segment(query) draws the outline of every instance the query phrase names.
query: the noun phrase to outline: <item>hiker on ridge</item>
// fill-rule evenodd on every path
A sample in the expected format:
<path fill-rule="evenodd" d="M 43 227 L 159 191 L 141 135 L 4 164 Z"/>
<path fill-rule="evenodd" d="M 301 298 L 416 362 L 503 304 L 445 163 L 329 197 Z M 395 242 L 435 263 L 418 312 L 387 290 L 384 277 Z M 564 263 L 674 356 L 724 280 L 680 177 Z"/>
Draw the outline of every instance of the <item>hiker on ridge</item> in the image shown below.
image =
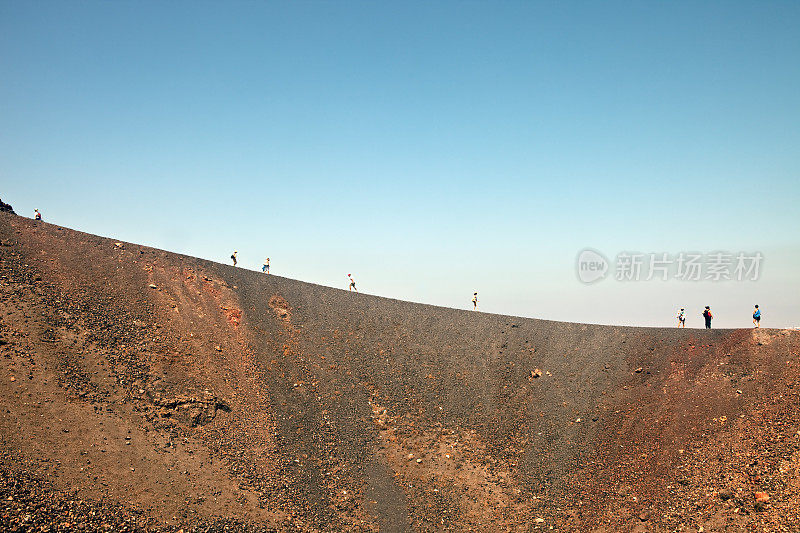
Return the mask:
<path fill-rule="evenodd" d="M 760 327 L 761 312 L 758 305 L 755 305 L 754 311 L 753 314 L 753 321 L 755 329 Z"/>
<path fill-rule="evenodd" d="M 472 299 L 473 307 L 473 311 L 477 311 L 477 302 L 478 304 L 477 292 L 475 292 Z"/>
<path fill-rule="evenodd" d="M 234 251 L 231 257 L 233 264 L 234 268 L 237 264 L 237 255 L 238 251 Z"/>
<path fill-rule="evenodd" d="M 41 214 L 38 209 L 34 209 L 35 213 L 34 219 L 41 222 L 42 218 Z"/>
<path fill-rule="evenodd" d="M 270 264 L 270 260 L 268 257 L 262 267 L 262 272 L 269 274 Z"/>
<path fill-rule="evenodd" d="M 706 329 L 711 329 L 711 323 L 713 316 L 710 310 L 710 306 L 706 306 L 705 309 L 702 314 L 705 320 L 705 325 Z"/>
<path fill-rule="evenodd" d="M 352 275 L 348 273 L 348 275 L 347 275 L 350 281 L 349 290 L 349 291 L 353 291 L 354 289 L 357 293 L 358 292 L 354 279 L 350 276 Z"/>
<path fill-rule="evenodd" d="M 678 327 L 681 328 L 685 328 L 685 312 L 684 308 L 681 308 L 679 313 L 677 316 L 679 323 Z"/>

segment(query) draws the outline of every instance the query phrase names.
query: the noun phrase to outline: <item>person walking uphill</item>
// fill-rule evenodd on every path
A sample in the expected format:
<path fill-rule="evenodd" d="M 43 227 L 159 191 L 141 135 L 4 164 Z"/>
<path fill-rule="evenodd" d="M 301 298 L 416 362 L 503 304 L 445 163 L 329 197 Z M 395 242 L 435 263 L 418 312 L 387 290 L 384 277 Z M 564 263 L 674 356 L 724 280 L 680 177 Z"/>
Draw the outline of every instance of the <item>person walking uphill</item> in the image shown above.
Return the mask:
<path fill-rule="evenodd" d="M 473 311 L 477 311 L 477 302 L 478 304 L 477 292 L 475 292 L 472 299 L 473 307 Z"/>
<path fill-rule="evenodd" d="M 38 209 L 34 209 L 35 213 L 34 219 L 41 222 L 42 218 L 41 214 Z"/>
<path fill-rule="evenodd" d="M 755 328 L 759 328 L 760 326 L 761 312 L 758 305 L 755 305 L 755 306 L 753 314 L 753 323 Z"/>
<path fill-rule="evenodd" d="M 705 325 L 706 329 L 711 329 L 711 322 L 713 318 L 713 316 L 710 310 L 710 306 L 706 306 L 705 309 L 702 314 L 705 320 Z"/>
<path fill-rule="evenodd" d="M 234 267 L 237 266 L 237 257 L 238 251 L 234 251 L 231 257 L 233 264 Z"/>
<path fill-rule="evenodd" d="M 347 275 L 350 281 L 349 290 L 349 291 L 353 291 L 354 289 L 357 293 L 358 291 L 354 280 L 351 276 L 351 274 L 349 274 Z"/>
<path fill-rule="evenodd" d="M 269 274 L 270 264 L 270 260 L 271 259 L 267 258 L 262 267 L 262 272 Z"/>

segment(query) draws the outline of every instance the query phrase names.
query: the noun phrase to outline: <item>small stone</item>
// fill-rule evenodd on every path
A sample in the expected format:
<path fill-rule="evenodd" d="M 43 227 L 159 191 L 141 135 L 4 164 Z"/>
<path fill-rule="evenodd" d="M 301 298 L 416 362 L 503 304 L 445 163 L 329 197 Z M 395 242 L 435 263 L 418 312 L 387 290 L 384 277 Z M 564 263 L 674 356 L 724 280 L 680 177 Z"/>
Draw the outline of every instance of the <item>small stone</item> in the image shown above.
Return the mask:
<path fill-rule="evenodd" d="M 535 379 L 536 378 L 538 378 L 542 376 L 542 371 L 538 368 L 537 368 L 530 372 L 531 377 Z"/>
<path fill-rule="evenodd" d="M 417 462 L 418 464 L 422 462 L 422 459 L 421 458 L 417 458 L 416 460 L 416 464 Z"/>
<path fill-rule="evenodd" d="M 538 518 L 535 518 L 534 522 L 540 524 L 545 522 L 545 519 L 541 517 L 536 517 Z"/>
<path fill-rule="evenodd" d="M 649 514 L 647 511 L 642 511 L 638 516 L 641 521 L 644 522 L 648 520 L 649 520 L 650 515 Z"/>
<path fill-rule="evenodd" d="M 755 492 L 754 496 L 757 503 L 759 503 L 763 504 L 769 501 L 769 495 L 765 492 Z"/>
<path fill-rule="evenodd" d="M 733 496 L 733 492 L 728 489 L 724 489 L 719 492 L 719 497 L 724 501 L 730 500 Z"/>
<path fill-rule="evenodd" d="M 636 373 L 640 373 L 644 370 L 642 369 L 644 368 L 640 367 L 635 370 Z"/>
<path fill-rule="evenodd" d="M 740 395 L 743 394 L 743 391 L 738 389 L 737 388 L 736 393 Z"/>
<path fill-rule="evenodd" d="M 216 344 L 215 349 L 217 352 L 221 352 L 222 350 L 221 346 Z"/>
<path fill-rule="evenodd" d="M 149 287 L 152 289 L 157 289 L 157 285 L 151 283 L 150 285 L 149 283 Z"/>
<path fill-rule="evenodd" d="M 16 379 L 13 375 L 12 377 L 11 375 L 10 380 L 12 382 L 16 381 Z"/>

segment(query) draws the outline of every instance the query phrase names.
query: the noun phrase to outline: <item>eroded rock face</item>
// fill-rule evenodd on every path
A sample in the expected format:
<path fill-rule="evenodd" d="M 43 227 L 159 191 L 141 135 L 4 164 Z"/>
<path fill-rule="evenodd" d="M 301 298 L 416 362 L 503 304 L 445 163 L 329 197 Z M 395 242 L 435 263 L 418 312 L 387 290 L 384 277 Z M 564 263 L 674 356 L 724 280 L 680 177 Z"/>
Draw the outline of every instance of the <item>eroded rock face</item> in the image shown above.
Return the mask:
<path fill-rule="evenodd" d="M 13 209 L 11 205 L 4 203 L 0 198 L 0 212 L 7 212 L 12 214 L 16 214 Z"/>
<path fill-rule="evenodd" d="M 198 393 L 188 394 L 171 394 L 167 391 L 158 390 L 150 393 L 152 403 L 159 408 L 159 416 L 163 418 L 170 418 L 193 427 L 201 426 L 211 421 L 217 416 L 218 411 L 229 412 L 231 409 L 228 402 L 207 390 Z"/>

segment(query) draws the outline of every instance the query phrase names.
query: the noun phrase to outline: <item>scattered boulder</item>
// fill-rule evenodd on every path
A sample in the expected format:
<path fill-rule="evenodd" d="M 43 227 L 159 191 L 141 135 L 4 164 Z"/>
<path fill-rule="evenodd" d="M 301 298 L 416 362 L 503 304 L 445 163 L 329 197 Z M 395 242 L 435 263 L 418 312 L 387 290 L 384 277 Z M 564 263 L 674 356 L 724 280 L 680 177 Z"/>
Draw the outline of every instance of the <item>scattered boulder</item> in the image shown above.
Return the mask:
<path fill-rule="evenodd" d="M 11 205 L 4 203 L 0 198 L 0 212 L 7 212 L 12 214 L 16 214 L 13 209 Z"/>
<path fill-rule="evenodd" d="M 274 295 L 269 300 L 268 304 L 276 313 L 280 318 L 285 319 L 289 318 L 290 311 L 289 310 L 290 307 L 288 302 L 282 296 L 278 295 Z"/>

